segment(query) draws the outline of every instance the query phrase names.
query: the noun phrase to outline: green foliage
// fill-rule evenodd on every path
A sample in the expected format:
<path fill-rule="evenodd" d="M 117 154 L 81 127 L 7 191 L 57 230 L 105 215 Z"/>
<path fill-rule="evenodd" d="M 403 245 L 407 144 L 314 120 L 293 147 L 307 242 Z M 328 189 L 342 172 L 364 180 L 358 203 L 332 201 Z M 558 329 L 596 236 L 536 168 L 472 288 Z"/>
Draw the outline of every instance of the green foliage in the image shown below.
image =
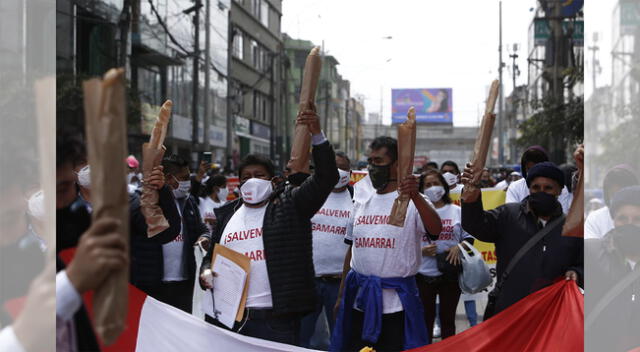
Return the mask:
<path fill-rule="evenodd" d="M 531 104 L 532 109 L 536 112 L 519 126 L 522 135 L 517 142 L 519 146 L 524 147 L 532 145 L 541 145 L 550 152 L 552 160 L 557 163 L 562 163 L 566 161 L 567 152 L 572 150 L 577 144 L 583 141 L 584 137 L 584 117 L 583 96 L 578 96 L 573 98 L 566 102 L 558 103 L 551 97 L 533 101 Z"/>
<path fill-rule="evenodd" d="M 601 145 L 603 149 L 603 153 L 597 157 L 596 163 L 606 169 L 619 164 L 623 164 L 640 165 L 640 153 L 638 153 L 638 136 L 640 136 L 640 101 L 636 100 L 633 103 L 623 106 L 618 107 L 614 113 L 618 116 L 627 116 L 625 120 L 602 136 L 598 136 L 594 142 Z"/>

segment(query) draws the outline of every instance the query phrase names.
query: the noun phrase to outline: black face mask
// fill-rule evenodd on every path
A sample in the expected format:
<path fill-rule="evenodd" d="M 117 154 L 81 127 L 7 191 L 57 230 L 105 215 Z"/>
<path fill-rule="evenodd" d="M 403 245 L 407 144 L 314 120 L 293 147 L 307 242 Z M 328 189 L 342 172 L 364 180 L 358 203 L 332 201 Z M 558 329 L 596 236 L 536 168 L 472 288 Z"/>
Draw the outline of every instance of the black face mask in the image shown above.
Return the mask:
<path fill-rule="evenodd" d="M 628 225 L 619 226 L 612 230 L 613 243 L 616 248 L 620 251 L 627 256 L 640 256 L 640 227 L 632 224 L 626 224 Z"/>
<path fill-rule="evenodd" d="M 386 165 L 375 165 L 369 164 L 368 169 L 369 175 L 373 186 L 376 190 L 381 191 L 385 189 L 389 182 L 394 180 L 390 179 L 391 169 L 391 163 Z"/>
<path fill-rule="evenodd" d="M 300 172 L 293 174 L 289 175 L 287 179 L 288 179 L 289 183 L 296 187 L 300 186 L 310 175 L 310 174 L 302 172 Z"/>
<path fill-rule="evenodd" d="M 537 192 L 529 195 L 528 200 L 529 206 L 536 216 L 541 217 L 545 217 L 553 215 L 558 208 L 559 204 L 555 196 L 549 194 L 544 192 Z"/>

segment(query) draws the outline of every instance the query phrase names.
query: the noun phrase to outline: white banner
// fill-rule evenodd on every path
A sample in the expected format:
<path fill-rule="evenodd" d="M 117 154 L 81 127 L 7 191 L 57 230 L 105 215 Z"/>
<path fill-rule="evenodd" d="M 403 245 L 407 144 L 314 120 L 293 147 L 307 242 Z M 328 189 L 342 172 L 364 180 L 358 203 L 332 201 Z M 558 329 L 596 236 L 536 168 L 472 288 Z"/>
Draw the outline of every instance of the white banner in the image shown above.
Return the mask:
<path fill-rule="evenodd" d="M 177 351 L 184 351 L 195 352 L 200 351 L 213 352 L 217 351 L 226 352 L 238 351 L 249 352 L 303 351 L 315 351 L 294 346 L 241 335 L 212 325 L 190 314 L 156 300 L 151 297 L 147 297 L 141 311 L 136 350 L 138 352 Z"/>

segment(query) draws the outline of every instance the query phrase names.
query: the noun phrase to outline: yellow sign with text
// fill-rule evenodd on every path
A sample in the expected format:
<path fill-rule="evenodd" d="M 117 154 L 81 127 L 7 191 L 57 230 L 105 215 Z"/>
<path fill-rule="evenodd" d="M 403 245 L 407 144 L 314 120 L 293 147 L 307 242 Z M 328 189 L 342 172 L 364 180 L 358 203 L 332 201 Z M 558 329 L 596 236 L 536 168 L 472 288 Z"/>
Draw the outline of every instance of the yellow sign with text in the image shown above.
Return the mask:
<path fill-rule="evenodd" d="M 503 189 L 490 188 L 482 189 L 482 201 L 484 210 L 490 210 L 504 204 L 506 199 L 506 193 Z M 497 260 L 494 244 L 475 240 L 474 245 L 482 254 L 486 264 L 495 264 Z M 450 196 L 454 204 L 460 205 L 460 192 L 450 193 Z"/>

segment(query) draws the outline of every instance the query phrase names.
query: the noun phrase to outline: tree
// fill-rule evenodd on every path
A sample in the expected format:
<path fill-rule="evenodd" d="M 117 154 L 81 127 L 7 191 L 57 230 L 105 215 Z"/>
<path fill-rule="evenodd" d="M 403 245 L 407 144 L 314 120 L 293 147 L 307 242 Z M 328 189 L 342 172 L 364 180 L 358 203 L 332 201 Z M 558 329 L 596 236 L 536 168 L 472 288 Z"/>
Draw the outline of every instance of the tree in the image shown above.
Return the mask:
<path fill-rule="evenodd" d="M 574 97 L 565 102 L 558 104 L 550 95 L 542 99 L 532 101 L 531 106 L 533 110 L 537 112 L 519 126 L 522 135 L 517 141 L 519 146 L 524 147 L 535 145 L 540 145 L 550 152 L 551 160 L 559 164 L 567 161 L 567 156 L 575 149 L 575 145 L 583 141 L 584 137 L 584 117 L 583 96 Z"/>

